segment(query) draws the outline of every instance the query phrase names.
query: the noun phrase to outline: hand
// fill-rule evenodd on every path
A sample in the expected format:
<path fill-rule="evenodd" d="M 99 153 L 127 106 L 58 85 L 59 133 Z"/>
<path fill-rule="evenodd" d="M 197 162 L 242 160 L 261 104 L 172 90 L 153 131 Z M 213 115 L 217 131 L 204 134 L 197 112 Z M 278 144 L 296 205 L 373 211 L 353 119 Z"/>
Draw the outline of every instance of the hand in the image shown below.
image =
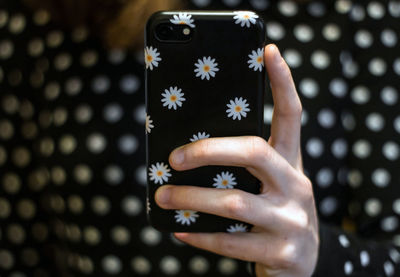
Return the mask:
<path fill-rule="evenodd" d="M 159 188 L 156 193 L 156 201 L 159 206 L 166 209 L 188 209 L 217 215 L 249 223 L 254 225 L 250 233 L 176 233 L 175 236 L 182 241 L 194 246 L 219 254 L 248 261 L 256 262 L 256 276 L 297 277 L 309 277 L 315 268 L 319 245 L 318 224 L 311 182 L 303 173 L 300 145 L 301 114 L 302 108 L 290 71 L 275 45 L 268 45 L 265 49 L 265 61 L 271 85 L 274 103 L 274 110 L 271 128 L 271 135 L 268 142 L 259 137 L 250 137 L 210 138 L 197 141 L 175 149 L 170 156 L 170 164 L 176 170 L 187 170 L 208 165 L 243 166 L 261 182 L 261 193 L 256 195 L 235 189 L 220 189 L 189 186 L 178 186 L 166 185 Z"/>

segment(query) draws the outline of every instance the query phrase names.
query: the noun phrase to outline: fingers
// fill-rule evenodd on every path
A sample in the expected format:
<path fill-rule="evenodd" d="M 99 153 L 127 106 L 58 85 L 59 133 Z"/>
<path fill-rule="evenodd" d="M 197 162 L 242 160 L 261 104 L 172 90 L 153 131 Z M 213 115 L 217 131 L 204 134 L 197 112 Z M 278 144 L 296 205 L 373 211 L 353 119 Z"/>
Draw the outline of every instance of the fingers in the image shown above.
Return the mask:
<path fill-rule="evenodd" d="M 271 127 L 271 136 L 269 141 L 274 148 L 285 158 L 287 159 L 292 166 L 299 168 L 301 163 L 300 146 L 300 138 L 301 120 L 302 106 L 295 87 L 290 70 L 288 66 L 282 57 L 278 49 L 275 45 L 271 44 L 266 46 L 265 51 L 265 61 L 267 70 L 271 85 L 274 104 L 274 109 Z"/>
<path fill-rule="evenodd" d="M 176 149 L 171 153 L 169 161 L 172 167 L 177 170 L 186 170 L 208 165 L 217 165 L 245 167 L 257 178 L 262 182 L 274 186 L 280 186 L 279 190 L 285 190 L 290 182 L 291 173 L 293 169 L 265 140 L 259 137 L 245 136 L 241 137 L 217 138 L 204 139 L 183 146 Z"/>
<path fill-rule="evenodd" d="M 283 269 L 288 268 L 291 266 L 295 250 L 294 247 L 288 246 L 280 239 L 273 237 L 269 237 L 265 234 L 249 233 L 235 233 L 231 234 L 227 233 L 175 233 L 175 235 L 178 239 L 191 245 L 217 254 L 247 261 L 252 261 L 263 264 L 273 269 L 276 268 Z"/>
<path fill-rule="evenodd" d="M 253 194 L 234 189 L 219 189 L 188 186 L 179 186 L 163 185 L 156 191 L 155 198 L 157 203 L 161 208 L 168 209 L 178 209 L 193 210 L 246 222 L 253 225 L 265 227 L 266 229 L 271 230 L 278 226 L 277 221 L 280 216 L 275 213 L 276 209 L 274 209 L 268 200 Z"/>

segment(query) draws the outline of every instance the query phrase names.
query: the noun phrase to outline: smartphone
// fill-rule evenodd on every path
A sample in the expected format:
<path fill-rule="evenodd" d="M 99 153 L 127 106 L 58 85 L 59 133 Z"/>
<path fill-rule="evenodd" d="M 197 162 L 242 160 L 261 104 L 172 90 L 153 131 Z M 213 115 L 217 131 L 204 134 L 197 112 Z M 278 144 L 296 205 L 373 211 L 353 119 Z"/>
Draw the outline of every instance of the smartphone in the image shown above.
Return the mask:
<path fill-rule="evenodd" d="M 248 135 L 263 136 L 263 110 L 266 74 L 264 69 L 263 54 L 265 42 L 265 24 L 257 14 L 251 11 L 170 11 L 154 13 L 147 22 L 145 36 L 146 144 L 146 158 L 148 174 L 147 205 L 148 219 L 151 225 L 161 231 L 176 232 L 226 232 L 247 231 L 252 227 L 242 222 L 189 210 L 163 210 L 155 203 L 154 194 L 159 187 L 166 184 L 199 186 L 217 189 L 240 189 L 253 193 L 259 193 L 260 185 L 259 181 L 243 168 L 219 166 L 207 166 L 191 170 L 178 172 L 172 169 L 168 162 L 169 154 L 177 147 L 201 139 L 212 137 L 223 137 Z"/>

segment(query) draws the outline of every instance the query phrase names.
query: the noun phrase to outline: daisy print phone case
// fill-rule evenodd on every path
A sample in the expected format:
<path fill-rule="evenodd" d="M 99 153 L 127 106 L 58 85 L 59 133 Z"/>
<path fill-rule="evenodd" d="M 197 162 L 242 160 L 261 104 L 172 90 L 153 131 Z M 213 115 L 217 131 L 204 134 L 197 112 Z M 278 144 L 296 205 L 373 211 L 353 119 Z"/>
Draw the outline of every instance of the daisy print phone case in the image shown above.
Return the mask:
<path fill-rule="evenodd" d="M 265 74 L 263 56 L 265 34 L 264 23 L 256 13 L 249 11 L 173 11 L 155 13 L 147 22 L 145 39 L 146 93 L 146 151 L 148 191 L 147 204 L 148 219 L 153 226 L 161 231 L 182 232 L 244 232 L 252 228 L 248 224 L 190 210 L 163 210 L 155 203 L 154 194 L 159 187 L 166 184 L 199 186 L 217 189 L 240 189 L 254 193 L 259 193 L 259 181 L 243 168 L 218 166 L 208 166 L 180 172 L 173 170 L 168 162 L 169 155 L 176 147 L 206 138 L 249 135 L 262 136 L 263 124 L 263 97 L 265 89 Z"/>

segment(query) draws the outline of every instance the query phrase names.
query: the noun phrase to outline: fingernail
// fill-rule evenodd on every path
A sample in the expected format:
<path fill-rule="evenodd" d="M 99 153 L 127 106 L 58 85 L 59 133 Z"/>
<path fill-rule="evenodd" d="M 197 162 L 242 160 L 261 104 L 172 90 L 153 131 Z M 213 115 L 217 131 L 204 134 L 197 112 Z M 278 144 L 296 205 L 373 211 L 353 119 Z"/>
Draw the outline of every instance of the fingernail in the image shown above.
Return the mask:
<path fill-rule="evenodd" d="M 280 52 L 277 46 L 276 45 L 272 45 L 271 44 L 270 49 L 274 54 L 274 61 L 276 62 L 280 62 L 282 57 L 281 56 Z"/>
<path fill-rule="evenodd" d="M 173 154 L 171 158 L 173 163 L 179 165 L 183 163 L 184 161 L 184 150 L 181 148 L 176 149 L 173 153 Z"/>
<path fill-rule="evenodd" d="M 160 187 L 156 192 L 155 198 L 157 203 L 163 205 L 164 205 L 168 204 L 170 197 L 170 189 L 168 187 L 164 186 L 162 187 Z"/>

